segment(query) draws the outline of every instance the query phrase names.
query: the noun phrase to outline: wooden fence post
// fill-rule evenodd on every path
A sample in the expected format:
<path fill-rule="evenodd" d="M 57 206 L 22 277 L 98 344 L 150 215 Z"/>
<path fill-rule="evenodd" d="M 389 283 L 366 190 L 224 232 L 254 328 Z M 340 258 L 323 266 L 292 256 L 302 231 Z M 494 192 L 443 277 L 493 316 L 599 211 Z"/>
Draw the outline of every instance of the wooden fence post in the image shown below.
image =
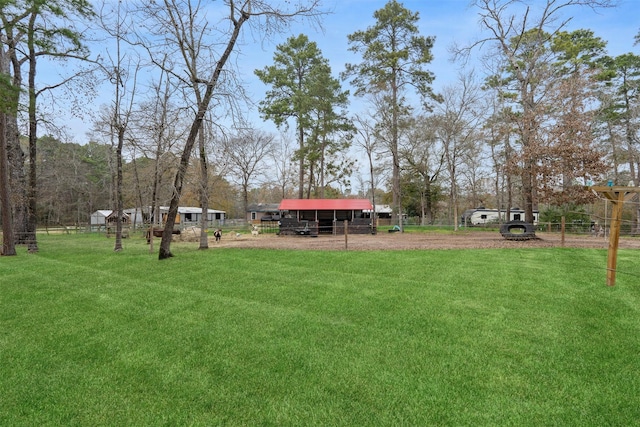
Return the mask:
<path fill-rule="evenodd" d="M 348 250 L 348 220 L 344 220 L 344 228 L 345 246 L 345 250 Z"/>

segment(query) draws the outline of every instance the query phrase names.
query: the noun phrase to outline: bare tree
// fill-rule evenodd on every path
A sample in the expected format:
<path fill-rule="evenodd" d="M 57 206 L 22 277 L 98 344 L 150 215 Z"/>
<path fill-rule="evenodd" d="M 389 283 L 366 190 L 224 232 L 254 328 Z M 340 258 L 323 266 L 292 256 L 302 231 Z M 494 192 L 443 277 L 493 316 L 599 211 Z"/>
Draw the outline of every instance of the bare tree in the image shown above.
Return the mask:
<path fill-rule="evenodd" d="M 512 182 L 509 165 L 511 161 L 512 143 L 512 138 L 514 133 L 510 118 L 510 111 L 506 107 L 500 96 L 492 91 L 485 98 L 485 110 L 487 114 L 482 130 L 484 143 L 488 146 L 492 172 L 494 175 L 493 183 L 496 209 L 506 209 L 506 218 L 509 218 L 510 209 L 512 206 Z"/>
<path fill-rule="evenodd" d="M 450 181 L 449 196 L 451 206 L 453 211 L 454 229 L 458 230 L 458 179 L 459 169 L 467 158 L 479 157 L 480 150 L 478 136 L 482 118 L 479 108 L 479 86 L 475 83 L 473 73 L 460 75 L 456 84 L 444 88 L 441 94 L 443 102 L 436 107 L 434 120 L 435 132 L 442 145 L 443 152 Z M 474 154 L 470 157 L 465 154 L 470 152 Z"/>
<path fill-rule="evenodd" d="M 372 213 L 372 218 L 376 217 L 376 198 L 375 196 L 377 184 L 377 173 L 374 161 L 377 153 L 379 141 L 375 137 L 375 126 L 370 119 L 363 117 L 365 116 L 356 115 L 353 121 L 356 127 L 356 135 L 355 144 L 364 150 L 367 159 L 368 173 L 368 183 L 371 200 L 374 210 Z"/>
<path fill-rule="evenodd" d="M 200 130 L 198 139 L 200 175 L 199 184 L 199 199 L 202 212 L 200 223 L 200 230 L 199 249 L 208 249 L 208 235 L 207 230 L 209 225 L 208 218 L 210 195 L 211 182 L 215 183 L 218 179 L 211 180 L 211 176 L 217 174 L 222 174 L 229 165 L 222 164 L 218 162 L 209 163 L 208 158 L 208 154 L 215 149 L 223 150 L 223 145 L 211 127 L 215 120 L 211 119 L 204 123 Z"/>
<path fill-rule="evenodd" d="M 238 136 L 230 138 L 224 142 L 223 155 L 228 166 L 230 175 L 240 187 L 242 192 L 242 206 L 243 212 L 247 212 L 249 188 L 253 180 L 259 175 L 266 171 L 266 158 L 273 152 L 274 144 L 274 139 L 273 135 L 251 129 L 243 132 Z"/>
<path fill-rule="evenodd" d="M 134 116 L 131 121 L 133 126 L 132 130 L 139 136 L 134 142 L 144 157 L 150 160 L 151 165 L 145 169 L 146 175 L 140 185 L 146 189 L 146 194 L 139 194 L 140 208 L 148 207 L 150 227 L 161 224 L 160 204 L 164 202 L 168 203 L 172 195 L 165 184 L 171 173 L 175 171 L 175 165 L 179 156 L 179 144 L 186 136 L 184 132 L 185 125 L 184 112 L 172 99 L 179 98 L 175 85 L 171 83 L 170 75 L 162 70 L 151 84 L 148 100 L 139 104 Z M 150 251 L 153 251 L 153 239 L 150 238 Z"/>
<path fill-rule="evenodd" d="M 271 153 L 271 158 L 275 172 L 274 177 L 274 181 L 278 188 L 279 197 L 282 199 L 287 198 L 295 182 L 295 177 L 296 173 L 295 169 L 295 165 L 292 159 L 294 150 L 292 147 L 292 138 L 282 131 L 279 139 L 279 143 L 274 143 L 274 149 Z"/>
<path fill-rule="evenodd" d="M 218 91 L 226 80 L 231 78 L 233 74 L 226 73 L 227 63 L 235 49 L 243 27 L 252 17 L 261 34 L 270 34 L 282 30 L 288 22 L 297 17 L 314 17 L 320 14 L 318 10 L 319 0 L 309 0 L 292 5 L 287 1 L 277 2 L 262 0 L 224 1 L 227 13 L 223 20 L 227 25 L 219 24 L 216 29 L 218 35 L 212 38 L 208 22 L 212 19 L 204 11 L 200 2 L 187 0 L 165 0 L 162 2 L 145 4 L 150 32 L 157 36 L 157 46 L 149 47 L 152 59 L 156 58 L 156 49 L 171 50 L 178 54 L 181 65 L 168 69 L 181 83 L 185 91 L 190 91 L 193 96 L 193 108 L 194 116 L 183 149 L 173 185 L 173 196 L 171 200 L 159 251 L 159 259 L 165 259 L 173 256 L 170 250 L 172 234 L 185 177 L 193 149 L 206 114 L 214 99 L 221 101 L 222 93 Z"/>
<path fill-rule="evenodd" d="M 209 165 L 207 157 L 206 147 L 205 126 L 202 126 L 198 134 L 199 163 L 200 167 L 200 189 L 199 196 L 201 209 L 200 230 L 199 249 L 208 249 L 208 236 L 207 232 L 208 226 L 209 197 L 208 193 L 209 187 Z"/>
<path fill-rule="evenodd" d="M 404 168 L 410 176 L 417 178 L 415 183 L 419 196 L 421 223 L 425 225 L 434 221 L 434 208 L 436 197 L 435 184 L 438 180 L 445 165 L 445 156 L 444 151 L 435 133 L 437 118 L 420 116 L 411 120 L 406 131 L 406 137 L 402 138 L 399 150 L 399 155 Z"/>
<path fill-rule="evenodd" d="M 114 183 L 114 211 L 116 215 L 116 226 L 114 251 L 122 251 L 122 219 L 124 214 L 123 199 L 123 150 L 134 105 L 136 95 L 137 75 L 141 68 L 141 62 L 136 53 L 131 49 L 127 49 L 128 44 L 127 37 L 131 34 L 133 25 L 130 13 L 121 2 L 117 2 L 114 10 L 106 3 L 100 13 L 101 28 L 115 42 L 115 49 L 109 49 L 105 51 L 106 58 L 100 62 L 101 68 L 114 90 L 113 100 L 109 109 L 108 128 L 104 129 L 114 149 L 115 158 Z"/>

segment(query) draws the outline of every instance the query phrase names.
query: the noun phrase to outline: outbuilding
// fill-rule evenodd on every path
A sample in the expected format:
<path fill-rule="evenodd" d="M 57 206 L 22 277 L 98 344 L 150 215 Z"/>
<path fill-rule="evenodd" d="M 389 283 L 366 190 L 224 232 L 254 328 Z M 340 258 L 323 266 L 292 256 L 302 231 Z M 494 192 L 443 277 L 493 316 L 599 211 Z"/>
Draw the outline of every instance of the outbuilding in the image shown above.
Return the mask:
<path fill-rule="evenodd" d="M 247 207 L 247 221 L 254 223 L 259 223 L 262 221 L 276 221 L 280 220 L 279 203 L 256 203 L 254 204 L 249 204 Z"/>
<path fill-rule="evenodd" d="M 316 235 L 324 233 L 329 234 L 343 234 L 346 220 L 349 234 L 375 233 L 376 229 L 375 225 L 372 221 L 370 213 L 374 208 L 368 199 L 283 199 L 278 207 L 281 214 L 280 229 L 280 234 L 303 234 Z"/>
<path fill-rule="evenodd" d="M 107 217 L 109 217 L 113 211 L 111 210 L 98 210 L 91 214 L 90 220 L 90 224 L 93 229 L 93 227 L 97 228 L 105 226 L 107 221 Z"/>
<path fill-rule="evenodd" d="M 117 219 L 116 211 L 104 209 L 102 210 L 98 210 L 91 214 L 90 219 L 90 226 L 92 231 L 100 231 L 103 227 L 106 228 L 115 226 Z M 122 223 L 128 226 L 134 225 L 143 225 L 143 215 L 141 211 L 136 209 L 125 209 L 121 219 Z"/>
<path fill-rule="evenodd" d="M 191 226 L 199 226 L 202 215 L 202 208 L 198 207 L 178 207 L 178 212 L 174 223 L 182 227 Z M 209 226 L 220 226 L 224 224 L 225 218 L 225 211 L 212 209 L 208 209 L 207 215 L 207 219 Z M 160 207 L 160 212 L 163 224 L 165 222 L 169 211 L 169 207 Z"/>
<path fill-rule="evenodd" d="M 376 204 L 374 210 L 366 210 L 363 212 L 371 217 L 376 217 L 376 225 L 392 225 L 393 211 L 390 205 L 384 205 Z"/>

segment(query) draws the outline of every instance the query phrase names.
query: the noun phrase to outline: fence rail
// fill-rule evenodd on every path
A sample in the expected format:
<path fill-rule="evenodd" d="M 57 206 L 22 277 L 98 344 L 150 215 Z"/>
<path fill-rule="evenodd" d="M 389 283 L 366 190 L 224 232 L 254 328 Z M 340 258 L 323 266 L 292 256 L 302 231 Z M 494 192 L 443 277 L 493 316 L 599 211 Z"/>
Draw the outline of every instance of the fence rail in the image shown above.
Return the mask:
<path fill-rule="evenodd" d="M 254 222 L 243 220 L 225 220 L 223 224 L 210 224 L 208 229 L 212 232 L 219 227 L 225 230 L 236 230 L 242 232 L 248 232 L 255 227 L 262 234 L 278 234 L 282 230 L 278 221 L 258 221 Z M 43 225 L 37 228 L 37 234 L 65 234 L 104 233 L 110 235 L 115 234 L 115 226 L 92 226 L 88 224 L 74 224 L 70 225 L 56 224 L 52 226 Z M 605 226 L 599 224 L 583 222 L 566 222 L 564 232 L 568 234 L 579 235 L 608 237 L 610 223 Z M 403 230 L 410 232 L 427 232 L 431 230 L 454 230 L 454 225 L 444 224 L 422 225 L 418 224 L 404 223 Z M 556 233 L 562 233 L 562 222 L 539 222 L 535 228 L 537 232 Z M 622 221 L 620 236 L 640 236 L 639 228 L 633 221 Z M 458 230 L 499 231 L 500 223 L 485 224 L 472 226 L 460 224 Z M 316 225 L 318 234 L 323 235 L 343 233 L 341 221 L 338 226 L 321 224 Z M 130 234 L 146 231 L 148 224 L 140 224 L 136 225 L 123 225 L 123 233 Z M 388 225 L 378 221 L 376 231 L 385 232 L 394 225 L 390 223 Z M 191 223 L 185 223 L 176 226 L 182 229 L 193 226 L 199 226 L 199 224 Z M 355 233 L 358 228 L 349 223 L 348 228 L 349 235 Z"/>

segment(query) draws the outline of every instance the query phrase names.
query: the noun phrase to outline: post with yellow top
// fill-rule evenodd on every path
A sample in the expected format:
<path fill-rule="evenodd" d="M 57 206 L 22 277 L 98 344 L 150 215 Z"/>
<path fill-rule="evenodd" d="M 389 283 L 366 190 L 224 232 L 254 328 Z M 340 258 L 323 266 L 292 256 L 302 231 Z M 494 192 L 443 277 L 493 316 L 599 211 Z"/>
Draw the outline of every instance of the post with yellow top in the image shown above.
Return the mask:
<path fill-rule="evenodd" d="M 607 266 L 607 286 L 614 286 L 615 282 L 617 259 L 617 255 L 619 243 L 623 206 L 624 202 L 632 198 L 635 194 L 640 192 L 640 187 L 603 186 L 595 186 L 590 188 L 602 195 L 612 203 L 612 213 L 609 240 Z"/>

